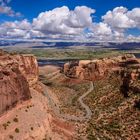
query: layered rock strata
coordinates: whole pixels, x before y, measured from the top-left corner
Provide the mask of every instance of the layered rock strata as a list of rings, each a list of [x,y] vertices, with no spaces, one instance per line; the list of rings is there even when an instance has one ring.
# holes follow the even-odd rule
[[[5,53],[1,51],[0,56],[0,115],[1,115],[5,112],[11,108],[12,108],[17,104],[23,101],[30,99],[31,97],[29,86],[31,86],[37,82],[38,78],[38,67],[37,62],[35,57],[31,55],[11,55],[7,53]]]
[[[90,60],[81,60],[78,62],[70,62],[65,64],[63,69],[63,73],[67,76],[69,77],[78,78],[82,80],[93,80],[102,78],[106,76],[106,74],[107,74],[112,71],[118,71],[125,68],[126,67],[130,64],[139,65],[139,60],[135,58],[135,56],[130,54],[128,55],[121,56],[109,58],[98,59]]]

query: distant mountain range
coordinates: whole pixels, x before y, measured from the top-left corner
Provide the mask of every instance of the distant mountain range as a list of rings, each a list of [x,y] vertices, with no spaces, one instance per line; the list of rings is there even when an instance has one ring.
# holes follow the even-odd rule
[[[18,46],[19,47],[24,45],[24,47],[37,48],[58,48],[62,49],[69,48],[76,48],[74,49],[78,48],[87,49],[84,47],[93,48],[91,47],[107,48],[111,48],[119,50],[132,50],[139,49],[140,47],[140,42],[126,42],[122,43],[106,42],[108,43],[104,42],[50,42],[52,41],[48,42],[42,42],[28,41],[30,42],[26,41],[22,41],[6,40],[0,40],[0,47],[10,47],[14,46],[14,47]]]

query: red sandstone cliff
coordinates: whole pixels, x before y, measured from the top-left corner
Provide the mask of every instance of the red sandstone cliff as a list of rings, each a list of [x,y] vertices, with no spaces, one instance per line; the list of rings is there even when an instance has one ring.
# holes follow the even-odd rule
[[[31,86],[37,82],[38,81],[38,77],[39,73],[38,64],[36,59],[33,55],[29,54],[30,55],[15,55],[13,56],[13,60],[16,61],[19,65],[19,69],[21,72],[26,78],[30,86]]]
[[[134,55],[127,55],[123,56],[119,56],[117,57],[108,58],[93,60],[80,60],[78,63],[77,61],[75,62],[66,63],[64,66],[63,71],[65,75],[69,77],[78,78],[84,80],[92,80],[99,79],[103,77],[111,71],[114,71],[120,69],[124,67],[126,67],[127,64],[132,63],[139,63],[137,59],[136,59]]]
[[[30,90],[29,89],[29,85],[31,86],[37,82],[38,78],[38,69],[37,62],[34,56],[30,55],[10,55],[7,53],[0,53],[0,115],[10,108],[11,108],[20,102],[31,98]]]

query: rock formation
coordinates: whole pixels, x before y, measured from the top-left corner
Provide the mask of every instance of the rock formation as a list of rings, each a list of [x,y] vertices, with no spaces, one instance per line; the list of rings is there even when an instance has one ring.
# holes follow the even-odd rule
[[[34,85],[38,81],[38,77],[39,73],[37,60],[36,59],[33,55],[29,54],[30,55],[15,55],[13,56],[13,60],[17,62],[19,65],[19,69],[24,76],[24,78],[25,76],[30,86]]]
[[[15,106],[19,102],[27,100],[31,98],[30,90],[29,89],[29,85],[31,86],[37,82],[38,78],[38,69],[37,62],[34,56],[30,55],[11,55],[2,51],[0,53],[0,115],[2,114],[9,109]]]
[[[70,77],[77,78],[84,80],[92,80],[99,79],[103,77],[107,74],[112,71],[117,71],[123,68],[128,66],[130,64],[138,64],[139,66],[139,61],[136,59],[134,55],[128,54],[130,55],[118,56],[119,57],[106,58],[94,60],[81,60],[78,62],[73,62],[67,63],[64,65],[63,72],[66,76]]]

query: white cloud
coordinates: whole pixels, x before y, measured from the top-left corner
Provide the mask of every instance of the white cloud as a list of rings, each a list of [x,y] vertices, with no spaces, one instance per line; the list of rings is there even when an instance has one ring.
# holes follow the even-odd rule
[[[8,4],[8,2],[9,4],[11,0],[0,0],[0,14],[4,14],[12,17],[17,16],[17,17],[21,16],[21,13],[17,12],[14,11],[11,7],[7,6]]]
[[[25,38],[30,37],[28,34],[28,33],[31,29],[31,24],[25,19],[21,21],[7,22],[6,22],[0,25],[0,36],[10,37],[14,38],[15,37],[20,37]]]
[[[7,30],[7,34],[6,32],[7,36],[14,37],[12,38],[17,37],[26,37],[27,34],[26,31],[18,29],[14,28],[16,29],[12,29],[8,31]]]
[[[110,25],[109,27],[106,23],[100,22],[101,23],[97,23],[93,24],[92,31],[95,33],[93,34],[100,35],[108,35],[112,34],[112,29],[111,31]]]
[[[127,12],[127,16],[132,20],[135,22],[135,26],[136,28],[140,28],[140,8],[136,8],[132,9],[132,10]]]
[[[14,28],[26,30],[31,29],[31,23],[29,23],[27,19],[25,19],[21,21],[8,22],[4,22],[4,23],[0,25],[4,27],[5,28],[7,28],[12,29],[10,28],[16,29]]]
[[[112,38],[114,38],[116,40],[125,39],[123,40],[127,39],[127,35],[126,36],[123,34],[127,34],[127,31],[128,29],[139,28],[140,28],[140,8],[135,8],[131,10],[128,10],[127,8],[120,6],[122,7],[117,7],[112,10],[113,11],[109,11],[103,16],[102,17],[103,23],[108,25],[107,26],[112,30]],[[101,29],[102,31],[104,30],[102,29]]]
[[[85,6],[78,6],[73,10],[75,11],[69,11],[68,17],[67,17],[66,21],[65,21],[68,26],[75,28],[83,28],[91,26],[92,22],[92,19],[91,14],[95,13],[95,10],[87,7]]]
[[[19,38],[32,38],[41,37],[50,39],[71,40],[83,41],[87,40],[112,41],[119,40],[123,41],[124,40],[139,40],[139,37],[137,37],[130,35],[126,35],[126,33],[127,29],[134,28],[140,28],[140,8],[135,8],[131,10],[126,9],[128,8],[122,7],[117,7],[112,10],[113,11],[108,11],[103,17],[102,15],[102,20],[98,23],[94,22],[92,15],[95,11],[95,10],[85,6],[77,6],[74,10],[70,10],[67,6],[62,6],[64,7],[56,8],[54,9],[49,11],[43,12],[38,15],[38,17],[34,18],[32,23],[25,19],[21,21],[5,22],[2,24],[0,24],[0,37]],[[0,0],[1,3],[4,0]],[[7,0],[7,4],[9,1]]]
[[[29,38],[40,37],[44,37],[44,34],[39,31],[33,30],[32,28],[32,24],[26,19],[25,19],[21,21],[7,22],[6,22],[0,25],[0,37],[16,38]]]
[[[128,39],[126,40],[130,42],[137,41],[135,42],[140,42],[140,36],[138,36],[128,35],[126,39]]]
[[[48,11],[40,13],[38,17],[33,19],[33,25],[34,29],[38,30],[46,34],[67,34],[71,35],[78,34],[82,33],[84,29],[85,28],[89,27],[92,23],[92,19],[91,14],[95,12],[96,11],[92,9],[85,6],[80,6],[76,7],[73,11],[70,11],[68,7],[64,6],[62,7],[53,9],[52,11]]]
[[[115,30],[120,30],[124,31],[125,29],[132,28],[140,28],[140,8],[135,8],[131,10],[128,10],[127,8],[120,6],[122,7],[117,7],[112,10],[114,11],[108,11],[103,17],[102,15],[103,22],[108,24],[112,28]]]

